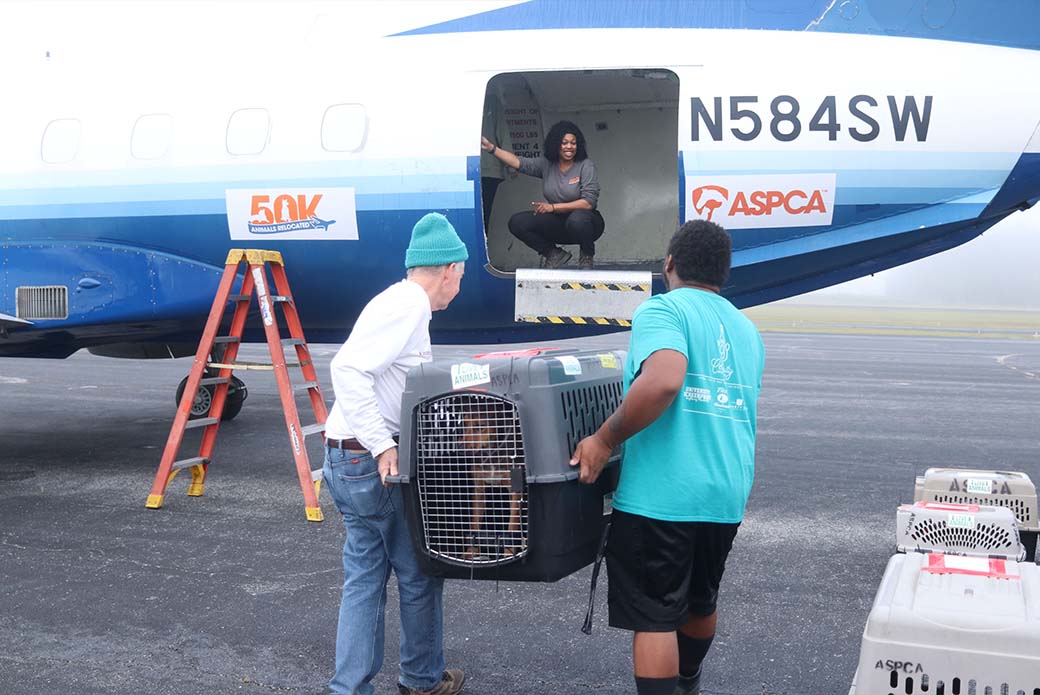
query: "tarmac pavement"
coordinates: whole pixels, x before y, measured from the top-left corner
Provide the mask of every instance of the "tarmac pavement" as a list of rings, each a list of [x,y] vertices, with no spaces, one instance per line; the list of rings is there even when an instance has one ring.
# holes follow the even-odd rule
[[[323,490],[324,523],[306,522],[273,376],[269,373],[240,373],[251,391],[240,416],[222,426],[203,498],[188,498],[185,473],[172,483],[161,511],[143,507],[174,415],[173,391],[190,366],[190,359],[145,362],[104,359],[81,353],[63,361],[0,359],[0,693],[7,695],[207,694],[242,693],[304,695],[323,693],[333,660],[344,531],[334,506]],[[756,481],[746,517],[731,555],[720,596],[720,631],[706,663],[705,692],[711,695],[831,695],[847,693],[858,658],[860,635],[887,559],[894,551],[894,508],[912,499],[914,477],[931,465],[1022,470],[1040,482],[1036,435],[1040,411],[1040,341],[779,334],[766,334],[767,367],[759,410]],[[630,636],[606,626],[606,589],[601,582],[592,636],[581,634],[590,570],[585,569],[552,585],[454,581],[446,583],[446,651],[449,664],[466,669],[470,695],[537,693],[632,693]],[[396,592],[391,580],[386,660],[376,692],[394,694],[397,644]],[[332,401],[327,365],[337,346],[313,346],[325,396]],[[627,333],[569,342],[624,349]],[[436,347],[436,357],[477,354],[482,347]],[[246,346],[242,356],[262,357],[264,346]],[[320,442],[311,441],[312,465],[320,463]]]

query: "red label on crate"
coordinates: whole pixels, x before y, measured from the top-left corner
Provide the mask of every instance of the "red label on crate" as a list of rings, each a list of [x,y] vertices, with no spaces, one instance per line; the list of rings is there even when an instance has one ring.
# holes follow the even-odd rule
[[[930,553],[927,557],[927,562],[921,571],[936,574],[956,574],[987,577],[997,579],[1020,580],[1021,578],[1014,563],[1009,563],[1002,559],[970,557]]]
[[[980,509],[979,505],[971,504],[947,503],[932,502],[920,501],[915,504],[916,507],[934,510],[943,511],[960,512],[977,513]]]
[[[500,358],[523,357],[537,356],[545,352],[560,350],[561,348],[538,347],[514,351],[507,351],[491,352],[475,355],[474,354],[473,359],[489,359]]]

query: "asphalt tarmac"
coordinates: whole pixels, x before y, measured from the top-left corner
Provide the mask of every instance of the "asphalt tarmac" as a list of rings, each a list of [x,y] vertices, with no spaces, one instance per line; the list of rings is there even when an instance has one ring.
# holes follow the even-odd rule
[[[323,693],[333,660],[344,529],[330,499],[323,490],[324,523],[307,523],[272,374],[245,372],[250,395],[240,416],[222,426],[204,497],[187,498],[185,475],[172,483],[161,511],[144,507],[174,413],[173,392],[191,360],[123,361],[79,354],[63,361],[0,359],[0,693],[6,695],[199,694],[239,693],[305,695]],[[887,559],[894,551],[895,507],[911,500],[915,477],[931,465],[1022,470],[1040,482],[1036,427],[1040,417],[1040,341],[836,335],[766,334],[767,368],[759,408],[757,474],[746,518],[731,554],[720,597],[720,631],[706,663],[705,692],[711,695],[831,695],[847,693],[858,659],[860,635]],[[601,583],[593,635],[581,634],[590,570],[585,569],[552,585],[454,581],[446,583],[446,651],[449,664],[466,669],[470,695],[537,693],[633,693],[629,635],[606,626],[606,592]],[[397,642],[396,592],[391,579],[386,660],[376,692],[394,694]],[[331,400],[327,365],[337,346],[314,346],[325,395]],[[626,333],[573,343],[624,348]],[[435,348],[436,357],[475,354],[480,348]],[[315,468],[320,460],[320,442],[310,445]],[[242,353],[261,357],[263,346],[247,346]]]

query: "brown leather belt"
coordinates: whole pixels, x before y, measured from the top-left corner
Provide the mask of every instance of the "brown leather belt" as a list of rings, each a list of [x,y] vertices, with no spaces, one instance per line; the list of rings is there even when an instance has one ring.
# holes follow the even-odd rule
[[[362,452],[367,450],[363,447],[357,439],[353,438],[340,440],[329,438],[326,441],[327,445],[333,448]]]
[[[356,438],[342,439],[338,439],[326,438],[326,444],[332,448],[351,451],[361,453],[367,452],[367,450]],[[395,443],[399,443],[399,436],[394,434],[393,439]]]

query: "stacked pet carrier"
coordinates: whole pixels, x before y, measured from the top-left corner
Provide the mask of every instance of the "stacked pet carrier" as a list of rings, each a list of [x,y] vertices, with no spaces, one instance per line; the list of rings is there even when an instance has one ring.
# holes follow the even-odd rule
[[[1024,560],[1027,553],[1018,536],[1026,521],[1035,524],[1037,505],[1035,490],[1026,474],[936,468],[917,479],[914,504],[901,506],[897,512],[897,554],[889,561],[863,634],[859,664],[849,695],[1040,695],[1040,566]]]
[[[578,468],[570,466],[570,457],[580,440],[594,433],[621,402],[624,352],[538,349],[514,353],[490,353],[463,360],[443,360],[421,365],[408,374],[402,409],[401,453],[398,482],[404,486],[407,518],[420,561],[425,572],[445,577],[534,581],[554,581],[593,562],[609,515],[609,497],[617,483],[617,451],[595,485],[580,484]]]
[[[930,468],[921,476],[916,478],[914,496],[915,501],[995,506],[1008,508],[1014,515],[1028,559],[1034,559],[1037,536],[1040,532],[1040,517],[1035,486],[1027,474],[1015,472],[938,468]]]

